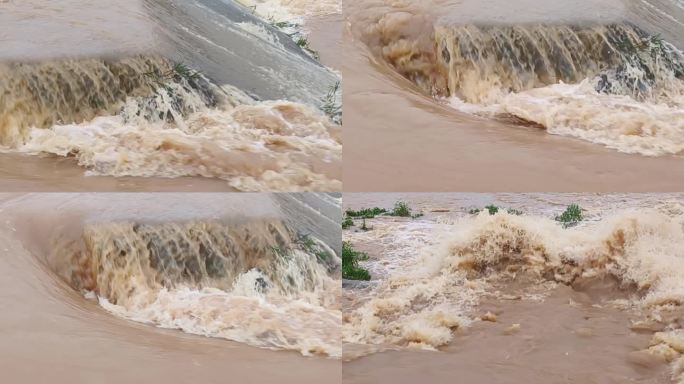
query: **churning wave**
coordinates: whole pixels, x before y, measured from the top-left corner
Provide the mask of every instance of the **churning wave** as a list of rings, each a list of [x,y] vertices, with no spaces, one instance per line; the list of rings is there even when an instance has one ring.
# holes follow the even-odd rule
[[[174,6],[148,1],[145,5],[151,9],[157,22],[163,24],[164,41],[157,53],[128,55],[123,57],[56,59],[39,62],[7,62],[0,65],[0,149],[7,151],[72,157],[92,175],[159,177],[196,176],[223,179],[235,189],[246,191],[269,190],[285,191],[341,189],[341,101],[338,76],[311,58],[285,34],[233,2],[217,3],[209,1],[183,2]],[[204,18],[212,22],[199,29],[192,17]],[[195,59],[197,48],[206,52],[200,59]],[[251,50],[253,55],[240,55],[240,50]],[[180,8],[188,12],[178,14]]]
[[[119,317],[164,328],[179,329],[189,333],[227,339],[259,347],[280,350],[294,350],[306,355],[341,356],[340,343],[339,258],[326,244],[313,237],[297,235],[280,220],[260,220],[232,224],[210,221],[146,224],[127,222],[97,224],[85,226],[80,240],[67,245],[61,244],[50,262],[56,273],[68,282],[73,288],[98,301],[103,308]]]
[[[417,254],[411,265],[398,268],[385,280],[379,282],[367,301],[345,316],[343,327],[343,341],[347,343],[399,348],[436,349],[451,342],[457,329],[467,327],[479,318],[476,309],[481,298],[485,296],[506,299],[507,292],[496,287],[516,279],[528,282],[536,290],[529,290],[530,297],[544,293],[538,290],[547,283],[573,286],[594,281],[615,281],[614,290],[624,293],[612,304],[627,311],[639,313],[641,323],[662,322],[664,330],[655,333],[647,352],[672,363],[673,378],[684,382],[682,339],[683,332],[677,320],[670,322],[668,313],[679,313],[684,302],[684,272],[681,249],[684,242],[684,233],[681,215],[670,215],[657,211],[644,209],[624,212],[575,228],[565,228],[551,219],[533,216],[518,216],[503,212],[492,216],[486,212],[474,217],[466,217],[439,227],[444,230],[443,237],[435,245],[411,251]],[[428,236],[440,238],[433,227]]]
[[[534,24],[508,25],[484,24],[451,25],[429,21],[426,17],[405,12],[387,14],[365,35],[371,46],[397,71],[431,96],[448,101],[453,107],[469,113],[545,128],[549,133],[575,137],[604,145],[622,152],[654,156],[680,153],[684,148],[684,54],[670,42],[629,22],[558,24]],[[416,27],[416,23],[430,26]]]

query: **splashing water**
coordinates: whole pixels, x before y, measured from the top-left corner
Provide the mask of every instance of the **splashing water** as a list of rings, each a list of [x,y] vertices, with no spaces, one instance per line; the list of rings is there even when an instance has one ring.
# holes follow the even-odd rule
[[[366,32],[366,40],[395,70],[413,82],[425,92],[464,112],[543,128],[549,133],[574,137],[600,144],[623,152],[654,156],[677,154],[683,150],[684,124],[682,112],[684,104],[684,56],[679,49],[656,35],[650,35],[638,27],[625,23],[601,25],[582,24],[566,25],[536,24],[507,26],[503,25],[454,25],[436,24],[424,15],[396,12],[386,15]]]
[[[21,64],[5,66],[2,80],[11,92],[1,99],[4,113],[0,118],[0,139],[7,150],[34,154],[43,153],[73,157],[93,175],[161,177],[197,176],[226,179],[233,188],[241,190],[341,190],[341,140],[340,129],[319,111],[301,104],[283,101],[257,102],[237,89],[227,86],[220,88],[198,73],[160,58],[138,57],[114,62],[100,60],[62,61],[32,65]]]
[[[264,348],[296,350],[305,355],[319,354],[338,358],[342,352],[339,343],[339,280],[331,273],[337,260],[335,254],[322,243],[312,238],[305,243],[298,242],[280,220],[229,225],[215,222],[197,222],[149,225],[129,223],[100,224],[88,226],[83,230],[82,242],[61,248],[53,260],[57,273],[66,279],[72,287],[89,295],[95,294],[101,306],[115,315],[131,320],[200,335],[224,338]]]
[[[645,345],[645,352],[672,363],[674,379],[682,380],[681,330],[676,315],[684,302],[684,290],[681,246],[684,242],[684,224],[680,210],[662,210],[639,209],[612,213],[567,230],[551,219],[534,215],[518,216],[503,212],[492,215],[486,212],[473,217],[462,217],[430,223],[395,223],[373,222],[373,232],[353,234],[354,241],[361,244],[382,243],[382,259],[367,266],[378,279],[358,304],[349,312],[345,312],[343,327],[343,343],[369,345],[368,350],[406,348],[434,350],[453,342],[455,329],[468,327],[479,318],[477,309],[482,298],[494,296],[505,301],[510,292],[500,288],[512,281],[529,281],[523,299],[540,300],[557,285],[580,286],[596,281],[614,280],[622,298],[608,302],[641,318],[634,324],[655,322],[662,323],[662,331],[655,333],[650,347]]]

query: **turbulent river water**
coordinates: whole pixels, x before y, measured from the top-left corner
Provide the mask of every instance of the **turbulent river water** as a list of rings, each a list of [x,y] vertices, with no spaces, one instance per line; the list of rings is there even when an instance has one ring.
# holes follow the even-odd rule
[[[368,231],[360,230],[360,221],[343,235],[355,248],[367,252],[370,259],[359,263],[370,271],[372,279],[369,283],[345,282],[343,306],[344,382],[412,382],[429,379],[433,382],[450,382],[456,374],[466,382],[537,383],[561,382],[602,383],[635,382],[652,383],[684,382],[682,304],[684,297],[682,250],[684,243],[684,197],[680,194],[613,195],[571,194],[358,194],[344,194],[344,208],[356,210],[375,206],[389,208],[400,199],[425,216],[412,219],[383,216],[365,220]],[[564,226],[555,219],[572,203],[583,207],[584,220],[576,225]],[[473,211],[491,204],[500,207],[497,214]]]
[[[347,59],[344,65],[348,117],[346,121],[349,150],[345,160],[346,191],[376,190],[491,190],[502,184],[515,190],[674,190],[682,184],[665,174],[681,170],[683,134],[684,57],[681,52],[684,33],[684,8],[679,0],[588,0],[577,2],[528,0],[519,2],[442,0],[393,2],[367,0],[351,2],[344,8],[349,22],[346,38]],[[382,105],[395,105],[390,114]]]
[[[3,275],[1,300],[5,313],[0,320],[0,352],[4,379],[15,382],[94,382],[151,381],[220,383],[227,378],[259,382],[319,382],[321,377],[340,378],[340,287],[339,268],[340,228],[340,196],[326,195],[147,194],[7,194],[0,196],[2,259],[0,266]]]
[[[0,3],[2,34],[0,74],[0,173],[13,189],[29,189],[34,179],[48,178],[45,188],[50,189],[50,174],[55,168],[64,176],[76,165],[82,168],[81,176],[138,177],[139,189],[152,189],[159,178],[194,178],[195,186],[250,191],[341,190],[341,99],[339,75],[319,62],[312,48],[299,46],[306,40],[306,22],[340,12],[338,1],[303,11],[302,5],[271,2],[267,11],[228,0],[168,1],[127,1],[109,5],[74,0],[54,4],[42,1],[12,1]],[[73,180],[87,186],[90,181]],[[180,188],[187,182],[179,179]]]

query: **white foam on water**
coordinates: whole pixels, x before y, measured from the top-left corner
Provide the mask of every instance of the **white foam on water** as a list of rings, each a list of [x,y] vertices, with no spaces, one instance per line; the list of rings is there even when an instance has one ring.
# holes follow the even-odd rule
[[[673,209],[667,204],[655,209],[619,210],[573,228],[566,228],[550,218],[534,215],[517,216],[502,212],[492,215],[484,212],[476,216],[465,216],[418,228],[422,224],[408,225],[397,223],[380,226],[376,221],[367,223],[375,228],[370,232],[346,234],[351,243],[396,243],[397,247],[388,249],[389,260],[399,260],[399,252],[411,260],[397,267],[386,276],[375,276],[379,279],[366,295],[368,300],[346,315],[343,325],[343,342],[348,343],[434,350],[451,342],[455,330],[478,320],[477,306],[482,295],[506,295],[491,286],[497,279],[522,273],[539,277],[539,292],[530,292],[522,297],[531,300],[543,300],[545,290],[559,284],[570,284],[577,279],[599,279],[612,276],[620,282],[622,289],[634,289],[636,293],[621,305],[625,308],[635,308],[646,318],[659,319],[660,315],[684,305],[684,218],[681,209]],[[671,329],[655,336],[649,353],[661,355],[667,353],[673,365],[674,378],[682,377],[682,330]],[[371,269],[370,263],[379,263],[385,258],[383,254],[363,266]],[[420,235],[413,234],[411,229],[420,231]]]
[[[164,288],[157,292],[145,292],[131,298],[126,305],[112,304],[107,298],[99,297],[99,304],[109,312],[119,317],[164,328],[181,330],[188,333],[210,337],[222,338],[264,348],[279,350],[296,350],[306,356],[321,355],[337,358],[341,357],[341,347],[339,339],[341,312],[309,298],[298,299],[266,295],[255,290],[254,275],[260,275],[255,271],[250,271],[238,277],[235,288],[228,291],[211,287],[202,289],[185,287],[169,289]]]
[[[99,224],[86,227],[83,234],[84,248],[60,247],[63,252],[54,258],[55,270],[88,298],[97,298],[100,305],[115,316],[142,323],[209,337],[222,338],[262,348],[297,351],[306,356],[321,355],[336,358],[341,356],[340,329],[341,320],[340,299],[340,281],[331,271],[329,263],[334,263],[335,254],[315,238],[309,237],[305,245],[290,237],[289,229],[280,220],[229,225],[216,222],[171,223],[160,225],[145,225],[130,223]]]
[[[336,176],[328,176],[329,170],[337,168],[341,163],[342,144],[334,126],[320,112],[300,104],[283,101],[273,101],[239,106],[225,110],[206,108],[192,114],[185,119],[178,117],[171,123],[163,121],[152,122],[137,120],[126,122],[122,116],[99,117],[82,124],[56,125],[49,129],[31,129],[28,141],[18,150],[27,153],[48,153],[60,156],[72,156],[93,175],[159,177],[199,176],[226,179],[233,188],[246,191],[267,190],[291,191],[308,190],[332,191],[341,189],[341,180]]]
[[[597,93],[588,79],[578,84],[557,84],[515,93],[496,95],[491,103],[480,105],[465,102],[454,96],[448,101],[451,106],[463,112],[485,116],[494,116],[502,114],[512,115],[524,120],[541,125],[551,134],[573,137],[602,145],[626,153],[633,153],[649,156],[658,156],[681,153],[684,149],[684,100],[680,97],[668,104],[645,101],[638,101],[628,96]]]

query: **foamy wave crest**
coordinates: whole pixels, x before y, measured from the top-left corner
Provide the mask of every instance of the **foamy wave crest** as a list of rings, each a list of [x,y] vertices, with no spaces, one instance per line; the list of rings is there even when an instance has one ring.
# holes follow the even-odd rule
[[[334,277],[339,265],[338,257],[321,242],[309,237],[297,238],[279,220],[229,225],[215,222],[197,222],[173,224],[147,225],[128,223],[102,224],[85,227],[82,247],[66,247],[59,258],[58,271],[75,289],[96,294],[102,307],[120,317],[165,328],[179,329],[189,333],[232,340],[263,348],[295,350],[305,355],[317,354],[337,357],[341,356],[340,333],[339,278]]]
[[[272,190],[284,191],[315,190],[341,190],[341,178],[339,170],[342,148],[339,128],[330,123],[325,116],[306,106],[285,101],[242,105],[226,110],[213,109],[191,114],[187,119],[171,123],[162,121],[129,123],[122,116],[102,117],[83,124],[55,126],[50,129],[33,129],[27,143],[20,147],[22,151],[32,153],[50,153],[62,156],[73,156],[94,175],[162,177],[198,176],[226,179],[233,188],[245,191]]]
[[[590,82],[586,80],[579,84],[558,84],[503,96],[499,103],[488,109],[496,115],[511,115],[522,120],[523,125],[530,123],[544,127],[551,134],[574,137],[602,145],[626,153],[634,153],[649,156],[656,156],[682,153],[684,149],[684,99],[678,100],[671,105],[663,103],[639,102],[628,96],[604,94],[596,91]],[[454,105],[458,108],[464,104],[457,101]]]
[[[411,269],[395,273],[380,285],[369,300],[344,318],[343,341],[347,343],[388,345],[434,349],[449,343],[453,337],[453,330],[476,321],[475,310],[482,295],[506,295],[495,288],[495,284],[513,279],[530,280],[535,288],[545,284],[586,285],[588,281],[616,280],[618,289],[628,293],[629,300],[621,306],[638,309],[647,320],[664,322],[665,329],[678,329],[677,321],[670,323],[663,314],[676,310],[684,304],[684,255],[682,249],[684,234],[682,217],[670,217],[659,212],[642,210],[622,213],[585,226],[567,229],[547,218],[531,216],[517,216],[502,212],[492,216],[485,212],[476,217],[458,219],[446,233],[446,239],[426,252]],[[665,335],[681,335],[680,331],[655,336],[652,354],[665,348],[660,344],[668,344],[672,362],[680,357],[682,352],[673,347],[675,342],[666,341]]]

